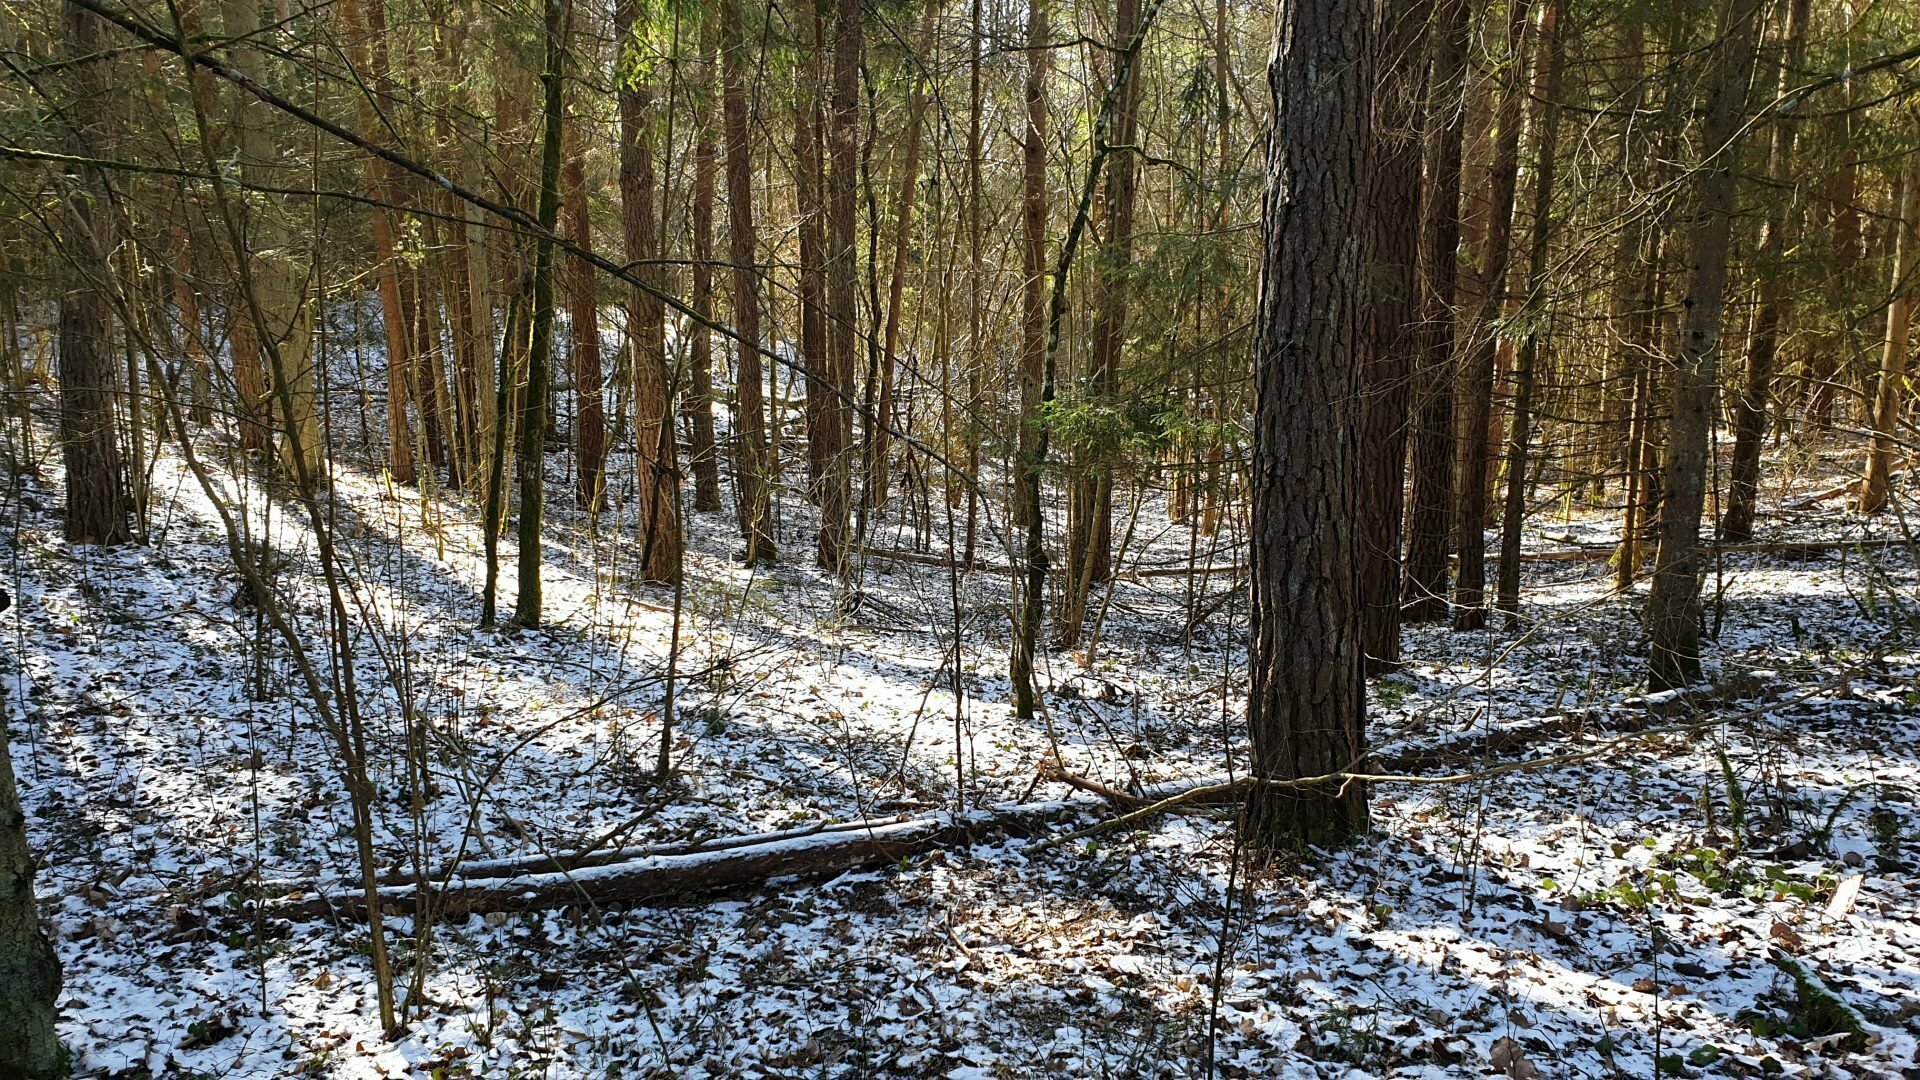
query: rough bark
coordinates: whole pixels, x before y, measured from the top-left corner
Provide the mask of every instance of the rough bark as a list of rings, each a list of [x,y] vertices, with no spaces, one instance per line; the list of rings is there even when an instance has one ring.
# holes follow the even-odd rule
[[[806,401],[804,415],[808,469],[807,497],[817,505],[820,497],[819,486],[826,476],[829,439],[823,412],[833,367],[827,329],[825,251],[826,238],[823,95],[822,58],[828,50],[823,3],[808,4],[811,39],[807,63],[797,70],[795,135],[797,239],[799,257],[798,284],[802,328],[800,350],[805,373]]]
[[[1429,115],[1431,136],[1426,150],[1424,207],[1420,259],[1417,413],[1414,423],[1402,618],[1410,624],[1444,620],[1448,613],[1448,539],[1453,514],[1455,341],[1455,306],[1459,273],[1461,167],[1466,111],[1466,37],[1469,24],[1466,0],[1441,0],[1431,46]]]
[[[105,179],[97,170],[84,168],[70,178],[65,202],[65,257],[67,264],[58,305],[57,372],[59,383],[59,433],[66,487],[64,537],[79,543],[111,545],[132,541],[122,461],[116,440],[114,402],[116,383],[113,343],[113,302],[110,260],[117,240]],[[69,107],[66,139],[75,157],[106,158],[109,111],[107,59],[102,58],[73,65],[68,78],[75,98]],[[108,40],[105,24],[89,12],[69,4],[63,6],[64,52],[72,59],[103,53]]]
[[[859,138],[860,76],[864,47],[861,0],[838,0],[835,20],[828,144],[830,169],[826,200],[828,233],[825,251],[830,368],[818,407],[821,426],[821,463],[824,469],[818,483],[820,522],[816,553],[817,565],[849,580],[851,568],[849,547],[851,410],[850,403],[860,335],[857,322],[856,285],[858,266],[856,236],[860,148]]]
[[[1709,60],[1707,107],[1699,144],[1707,156],[1694,172],[1695,208],[1689,235],[1689,268],[1685,295],[1681,347],[1669,381],[1670,408],[1655,570],[1644,619],[1650,636],[1649,686],[1653,691],[1682,687],[1700,678],[1700,527],[1705,503],[1710,427],[1718,384],[1720,322],[1724,309],[1729,241],[1736,196],[1739,152],[1746,121],[1746,100],[1763,0],[1729,0]]]
[[[1425,122],[1426,41],[1433,0],[1386,0],[1380,6],[1380,86],[1374,101],[1373,189],[1368,209],[1369,244],[1362,405],[1360,418],[1358,521],[1364,667],[1370,676],[1393,669],[1400,660],[1401,548],[1413,355],[1418,343],[1416,276],[1420,240],[1421,146]]]
[[[1267,149],[1267,177],[1262,219],[1263,259],[1254,334],[1256,399],[1252,456],[1252,640],[1249,721],[1255,778],[1284,779],[1322,775],[1356,767],[1364,758],[1364,687],[1356,545],[1356,421],[1362,371],[1354,359],[1360,343],[1364,238],[1367,229],[1373,68],[1368,0],[1288,0],[1280,6],[1268,79],[1275,111]],[[1260,846],[1331,843],[1366,830],[1368,793],[1362,784],[1331,788],[1259,788],[1250,796],[1245,828],[1249,839]]]
[[[1094,805],[1085,800],[1005,805],[956,817],[945,814],[907,820],[859,822],[733,839],[704,845],[616,853],[621,859],[543,860],[499,874],[489,873],[483,863],[477,876],[459,876],[432,886],[433,908],[444,916],[458,917],[478,912],[531,910],[569,905],[646,902],[760,885],[775,878],[839,873],[864,866],[894,864],[911,855],[993,832],[1029,833],[1050,822],[1077,815]],[[342,891],[289,898],[266,905],[272,915],[294,918],[364,918],[368,903],[366,894]],[[382,908],[411,911],[419,886],[412,883],[386,885],[378,893]]]

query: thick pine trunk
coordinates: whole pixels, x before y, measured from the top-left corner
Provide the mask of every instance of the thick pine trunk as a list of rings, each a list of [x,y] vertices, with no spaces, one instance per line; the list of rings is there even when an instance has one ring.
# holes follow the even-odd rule
[[[826,194],[827,236],[825,251],[828,320],[827,333],[830,365],[817,406],[820,425],[819,527],[816,557],[819,566],[849,580],[851,567],[849,546],[851,410],[849,406],[860,336],[856,303],[857,258],[856,235],[860,148],[858,131],[860,74],[864,48],[860,0],[839,0],[836,10],[828,139],[830,170]]]
[[[131,541],[122,459],[116,441],[114,400],[116,384],[113,342],[113,308],[110,259],[115,246],[114,220],[104,181],[93,169],[80,170],[65,200],[65,274],[58,307],[57,374],[60,386],[59,435],[66,484],[65,537],[74,542],[109,545]],[[108,60],[102,58],[73,65],[69,77],[75,100],[68,110],[67,142],[76,157],[106,158],[108,111]],[[63,8],[67,55],[74,58],[94,56],[106,48],[106,25],[89,12],[69,4]]]
[[[799,299],[801,311],[801,356],[805,373],[806,398],[804,415],[808,469],[807,497],[817,505],[828,468],[827,460],[830,441],[823,412],[831,380],[832,358],[829,346],[824,248],[826,241],[822,56],[828,51],[823,4],[810,4],[811,47],[806,65],[796,71],[795,161]]]
[[[1655,691],[1685,686],[1700,678],[1700,530],[1708,476],[1709,432],[1717,391],[1721,320],[1724,308],[1730,231],[1736,204],[1739,152],[1746,121],[1746,100],[1763,0],[1730,0],[1713,47],[1705,118],[1698,143],[1708,156],[1694,171],[1695,210],[1689,238],[1689,261],[1680,354],[1670,377],[1668,430],[1655,568],[1645,619],[1651,642],[1648,685]]]
[[[697,320],[690,327],[688,391],[682,398],[682,409],[689,419],[691,468],[694,478],[693,509],[704,512],[719,511],[721,503],[713,408],[712,331]],[[714,83],[710,74],[703,74],[693,156],[694,174],[690,212],[692,236],[691,304],[699,320],[714,317],[712,277],[716,153],[710,130],[712,111],[708,103]],[[715,66],[713,20],[709,15],[701,24],[702,73],[710,73]]]
[[[1373,54],[1369,44],[1372,5],[1364,0],[1286,0],[1278,15],[1269,81],[1276,116],[1269,137],[1262,233],[1263,259],[1254,334],[1256,406],[1252,455],[1252,641],[1249,716],[1255,780],[1315,776],[1358,767],[1365,754],[1365,705],[1355,513],[1358,494],[1355,442],[1362,371],[1354,359],[1361,343],[1363,269],[1368,210]],[[1245,828],[1258,846],[1337,843],[1367,827],[1367,792],[1363,784],[1328,789],[1257,788],[1251,793]]]

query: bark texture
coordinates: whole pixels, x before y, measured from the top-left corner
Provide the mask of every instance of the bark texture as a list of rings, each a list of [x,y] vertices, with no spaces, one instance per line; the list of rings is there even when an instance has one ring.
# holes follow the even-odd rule
[[[1401,543],[1413,355],[1418,343],[1416,273],[1420,237],[1421,141],[1425,117],[1426,30],[1433,6],[1431,0],[1386,0],[1381,7],[1379,89],[1375,97],[1373,189],[1369,205],[1367,297],[1360,438],[1359,544],[1363,650],[1368,674],[1392,670],[1400,660]]]
[[[772,526],[769,455],[765,416],[758,285],[746,75],[743,52],[747,46],[741,24],[741,0],[723,3],[721,36],[724,122],[726,150],[725,178],[729,212],[729,253],[733,268],[734,329],[738,337],[735,409],[735,467],[740,531],[746,543],[745,558],[748,564],[775,558],[776,549]]]
[[[1496,363],[1503,335],[1501,323],[1506,304],[1514,206],[1518,177],[1520,137],[1526,86],[1522,65],[1530,0],[1509,0],[1506,63],[1496,111],[1496,137],[1485,232],[1480,259],[1480,306],[1462,369],[1461,402],[1464,413],[1461,434],[1456,545],[1458,558],[1453,625],[1456,630],[1477,630],[1485,626],[1485,554]]]
[[[649,287],[628,287],[627,316],[632,366],[636,478],[635,507],[644,560],[642,575],[651,582],[671,582],[677,578],[681,561],[677,466],[670,378],[666,363],[664,309],[659,293],[664,283],[658,261],[658,215],[655,203],[656,176],[653,155],[653,89],[642,77],[628,70],[622,76],[618,98],[620,121],[620,186],[626,254],[638,278]],[[616,12],[617,34],[625,49],[639,46],[634,39],[635,2],[628,0]]]
[[[57,372],[59,383],[60,440],[66,484],[65,538],[79,543],[116,545],[132,540],[122,464],[114,427],[115,372],[110,257],[115,245],[115,230],[105,179],[97,170],[84,169],[71,178],[65,204],[65,247],[69,267],[58,307]],[[94,158],[106,157],[108,110],[106,59],[75,64],[68,79],[74,93],[66,139],[74,156]],[[106,25],[94,15],[70,4],[64,7],[63,29],[67,56],[77,58],[101,53],[107,46]]]
[[[1279,12],[1268,79],[1276,116],[1268,139],[1262,270],[1254,333],[1256,404],[1252,458],[1252,643],[1249,718],[1255,779],[1287,779],[1353,769],[1364,757],[1364,706],[1356,535],[1356,424],[1362,371],[1355,359],[1360,340],[1371,135],[1370,97],[1374,87],[1370,4],[1362,0],[1286,0]],[[1249,839],[1261,846],[1335,843],[1367,828],[1367,791],[1356,783],[1333,789],[1255,789],[1245,818]]]
[[[1689,262],[1680,350],[1669,380],[1670,409],[1654,576],[1644,619],[1650,636],[1649,685],[1655,691],[1685,686],[1700,678],[1700,529],[1706,494],[1710,426],[1718,385],[1720,323],[1725,304],[1729,241],[1736,200],[1739,150],[1745,126],[1747,94],[1763,0],[1729,0],[1711,53],[1706,114],[1699,144],[1708,156],[1694,171],[1695,209],[1689,237]]]
[[[1444,620],[1448,613],[1448,540],[1453,512],[1455,340],[1454,308],[1458,282],[1458,249],[1461,231],[1460,180],[1465,118],[1467,6],[1464,0],[1441,0],[1433,33],[1430,72],[1429,136],[1420,260],[1418,364],[1406,554],[1402,595],[1402,618],[1411,624]]]

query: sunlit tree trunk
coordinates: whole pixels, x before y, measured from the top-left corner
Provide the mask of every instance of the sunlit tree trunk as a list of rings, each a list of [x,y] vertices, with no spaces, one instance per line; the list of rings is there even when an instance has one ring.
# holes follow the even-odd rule
[[[1898,220],[1894,225],[1898,235],[1884,340],[1884,350],[1873,410],[1873,432],[1869,445],[1859,503],[1862,513],[1876,513],[1888,506],[1889,482],[1900,415],[1913,396],[1906,380],[1916,266],[1920,266],[1920,168],[1909,166],[1901,181]]]
[[[701,320],[714,317],[712,278],[716,153],[712,134],[713,112],[709,103],[715,83],[711,75],[716,63],[714,20],[710,12],[703,20],[700,33],[702,57],[696,95],[699,110],[695,123],[693,158],[694,175],[690,210],[693,256],[691,272],[691,305]],[[690,419],[690,463],[695,482],[693,505],[698,511],[718,511],[721,505],[713,407],[712,334],[710,328],[697,322],[690,326],[688,388],[682,399],[682,409]]]
[[[825,249],[830,373],[819,407],[823,439],[821,454],[825,472],[820,478],[820,525],[817,550],[818,565],[846,578],[851,570],[849,542],[851,410],[849,406],[860,337],[856,304],[857,257],[856,240],[859,151],[859,92],[864,43],[861,25],[861,0],[838,0],[833,53],[832,88],[828,147],[831,167],[827,196],[828,239]]]
[[[746,542],[745,557],[748,564],[775,558],[768,470],[769,454],[761,356],[759,296],[750,153],[749,113],[744,52],[748,45],[741,28],[741,0],[723,0],[721,42],[726,161],[725,174],[729,212],[729,248],[733,279],[734,331],[738,335],[735,408],[735,467],[741,533]]]
[[[1680,353],[1670,377],[1667,439],[1654,576],[1644,617],[1650,638],[1649,686],[1657,691],[1686,685],[1700,678],[1700,529],[1708,479],[1709,429],[1715,405],[1731,224],[1736,208],[1739,151],[1746,125],[1746,100],[1763,0],[1729,0],[1713,48],[1707,80],[1708,100],[1699,143],[1707,157],[1694,171],[1695,210],[1689,236],[1689,262]]]
[[[1501,322],[1505,307],[1524,100],[1527,86],[1523,63],[1529,0],[1510,0],[1508,8],[1507,51],[1496,113],[1496,135],[1486,231],[1480,253],[1480,303],[1462,368],[1461,400],[1464,411],[1461,433],[1456,548],[1458,559],[1453,625],[1456,630],[1475,630],[1485,626],[1485,538],[1490,467],[1490,432],[1497,360],[1502,337]]]
[[[569,304],[571,373],[576,404],[574,422],[576,461],[576,500],[580,507],[596,514],[603,506],[604,484],[605,430],[598,311],[595,294],[597,272],[585,259],[575,255],[567,258],[567,288]],[[569,240],[583,250],[593,249],[582,158],[577,146],[562,168],[563,206]]]
[[[1538,30],[1540,37],[1533,92],[1536,103],[1534,185],[1526,287],[1522,302],[1524,338],[1517,352],[1512,372],[1513,397],[1506,450],[1506,488],[1503,503],[1496,607],[1506,614],[1511,627],[1519,611],[1521,541],[1526,510],[1536,374],[1544,339],[1549,339],[1552,305],[1546,296],[1549,246],[1552,235],[1552,207],[1556,174],[1564,48],[1560,20],[1565,0],[1546,0],[1540,15]]]
[[[1278,18],[1268,84],[1276,111],[1269,139],[1262,225],[1263,259],[1254,335],[1256,397],[1252,459],[1252,636],[1248,714],[1255,780],[1294,780],[1361,768],[1365,751],[1365,699],[1358,585],[1356,427],[1362,373],[1359,362],[1371,152],[1372,6],[1367,0],[1284,0]],[[1367,788],[1361,784],[1336,781],[1306,788],[1253,788],[1244,832],[1259,847],[1336,843],[1367,829]]]
[[[1420,265],[1418,364],[1408,517],[1408,531],[1401,613],[1407,623],[1443,621],[1448,615],[1448,539],[1453,513],[1453,477],[1455,453],[1455,304],[1457,299],[1462,150],[1466,116],[1466,39],[1469,25],[1467,0],[1440,0],[1433,34],[1429,86],[1429,116]]]
[[[1410,394],[1418,336],[1415,280],[1420,236],[1421,146],[1425,115],[1427,25],[1432,14],[1432,0],[1387,0],[1378,5],[1380,54],[1379,86],[1374,99],[1373,187],[1368,208],[1369,270],[1366,281],[1362,404],[1359,417],[1358,576],[1362,597],[1362,650],[1369,675],[1393,669],[1400,658],[1401,531],[1403,520]]]
[[[1787,248],[1791,205],[1788,193],[1794,188],[1792,161],[1797,122],[1777,115],[1772,121],[1769,171],[1775,190],[1769,194],[1770,205],[1757,255],[1760,297],[1749,342],[1745,384],[1734,413],[1735,442],[1729,468],[1728,499],[1720,530],[1722,541],[1740,543],[1752,540],[1762,445],[1765,438],[1781,330],[1789,308],[1787,270],[1781,263]],[[1811,0],[1789,0],[1777,86],[1782,103],[1798,78]]]
[[[554,246],[551,236],[559,218],[559,186],[564,112],[562,74],[567,2],[549,0],[544,23],[544,62],[541,80],[544,93],[542,150],[536,219],[543,232],[538,238],[532,284],[531,334],[520,420],[518,554],[517,572],[518,588],[513,622],[520,627],[539,627],[543,612],[541,531],[543,522],[545,445],[554,317]]]
[[[1047,127],[1046,84],[1051,55],[1046,47],[1049,15],[1046,0],[1029,0],[1027,67],[1024,89],[1026,121],[1023,143],[1022,188],[1022,298],[1021,341],[1018,373],[1019,405],[1012,519],[1020,527],[1031,527],[1040,511],[1043,461],[1039,460],[1039,421],[1046,349],[1047,297],[1046,235],[1047,217],[1046,158]],[[1014,638],[1010,668],[1016,714],[1023,719],[1033,717],[1037,702],[1033,666],[1043,599],[1038,589],[1022,585],[1014,618]]]
[[[677,466],[673,406],[664,339],[663,275],[658,264],[656,178],[653,157],[654,91],[642,74],[624,72],[619,91],[620,135],[620,187],[627,260],[646,287],[630,287],[627,314],[633,382],[637,520],[644,559],[643,575],[650,581],[671,582],[677,578],[681,564]],[[617,37],[624,49],[635,47],[635,2],[628,0],[615,11]]]

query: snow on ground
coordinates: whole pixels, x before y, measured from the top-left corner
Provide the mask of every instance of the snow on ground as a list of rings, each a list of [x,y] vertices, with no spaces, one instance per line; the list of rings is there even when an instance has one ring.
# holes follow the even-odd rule
[[[1907,553],[1859,550],[1793,562],[1729,556],[1707,581],[1717,696],[1640,698],[1643,641],[1603,562],[1530,565],[1526,634],[1410,630],[1405,670],[1375,683],[1371,726],[1383,749],[1456,744],[1478,731],[1541,728],[1537,742],[1436,764],[1435,773],[1592,748],[1553,767],[1450,784],[1377,787],[1373,838],[1304,863],[1250,864],[1223,810],[1178,815],[1066,845],[1004,835],[875,870],[668,905],[475,916],[438,927],[423,958],[409,917],[387,922],[408,1020],[396,1041],[379,1031],[365,928],[264,917],[251,902],[262,882],[358,872],[338,754],[286,649],[246,600],[213,507],[170,453],[156,464],[150,546],[103,552],[61,542],[53,466],[17,477],[6,550],[18,602],[5,627],[18,663],[7,675],[8,728],[42,868],[37,886],[67,969],[63,1029],[82,1075],[115,1077],[1204,1076],[1301,1076],[1920,1075],[1920,663],[1913,651],[1920,583]],[[1244,611],[1228,573],[1118,583],[1091,666],[1050,655],[1050,716],[1030,724],[1011,717],[1004,659],[1007,581],[918,564],[870,560],[857,609],[842,616],[790,500],[780,567],[750,571],[730,562],[731,518],[692,515],[669,783],[655,780],[673,592],[636,584],[631,522],[554,509],[545,575],[549,628],[519,633],[476,629],[483,564],[473,508],[342,471],[328,505],[355,624],[348,631],[374,768],[377,858],[390,869],[574,850],[625,825],[627,842],[678,841],[955,806],[1076,795],[1042,774],[1055,750],[1069,770],[1121,787],[1238,773],[1244,754]],[[277,597],[299,619],[318,679],[338,679],[314,537],[297,507],[208,450],[224,498],[247,500],[247,531],[270,549]],[[1821,1034],[1776,955],[1796,957],[1867,1022],[1863,1050]],[[1196,538],[1149,506],[1134,545],[1145,563],[1231,563],[1229,539]],[[1831,512],[1776,518],[1783,536],[1861,535],[1862,523]],[[1529,546],[1604,540],[1605,520],[1547,522]],[[875,523],[877,546],[913,546],[897,515]],[[410,738],[430,764],[421,802],[405,766]],[[957,623],[965,698],[956,713],[952,667]],[[513,600],[511,543],[503,546],[503,611]]]

